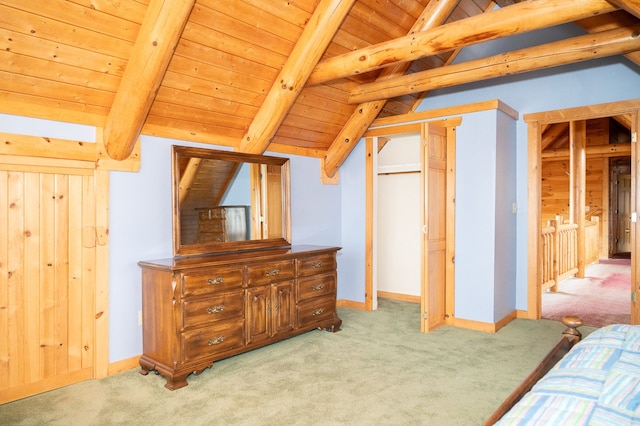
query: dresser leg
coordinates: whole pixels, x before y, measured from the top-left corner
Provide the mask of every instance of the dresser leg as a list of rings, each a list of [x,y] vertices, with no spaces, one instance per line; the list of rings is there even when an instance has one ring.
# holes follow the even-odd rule
[[[190,373],[188,373],[183,375],[171,377],[167,377],[167,381],[165,385],[165,387],[173,391],[174,390],[179,389],[188,385],[186,378]]]

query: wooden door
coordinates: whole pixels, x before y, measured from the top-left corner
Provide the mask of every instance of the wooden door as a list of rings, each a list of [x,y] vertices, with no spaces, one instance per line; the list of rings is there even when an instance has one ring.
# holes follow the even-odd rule
[[[29,172],[0,169],[0,308],[0,363],[0,403],[94,377],[95,348],[96,236],[96,197],[93,170],[79,171],[76,175],[51,172]]]
[[[455,155],[453,142],[447,143],[447,129],[431,124],[425,123],[422,130],[422,188],[421,192],[423,197],[422,210],[423,227],[422,256],[421,327],[421,331],[427,332],[445,323],[447,318],[453,316],[453,260],[454,186],[454,171],[453,163]]]
[[[616,217],[617,215],[616,246],[616,253],[626,253],[631,252],[631,215],[632,211],[631,206],[631,174],[618,174],[617,196]]]

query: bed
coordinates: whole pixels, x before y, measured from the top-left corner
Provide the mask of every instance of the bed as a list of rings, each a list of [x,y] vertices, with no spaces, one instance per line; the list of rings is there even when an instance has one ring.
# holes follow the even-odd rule
[[[582,323],[577,317],[566,317],[563,321],[568,327],[562,339],[530,376],[520,385],[487,421],[486,425],[640,425],[640,326],[617,324],[598,329],[582,340],[578,328]]]

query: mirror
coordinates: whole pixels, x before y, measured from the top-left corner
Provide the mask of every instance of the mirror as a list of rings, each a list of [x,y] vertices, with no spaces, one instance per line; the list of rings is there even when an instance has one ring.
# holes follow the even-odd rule
[[[290,245],[290,194],[289,159],[283,158],[180,146],[174,146],[172,154],[173,204],[173,230],[174,256],[192,255],[277,247]]]

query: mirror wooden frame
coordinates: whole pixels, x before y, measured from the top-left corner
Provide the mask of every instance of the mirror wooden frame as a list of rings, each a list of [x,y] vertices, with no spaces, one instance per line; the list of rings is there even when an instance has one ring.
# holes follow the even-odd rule
[[[173,230],[173,246],[174,256],[189,256],[248,250],[273,248],[291,246],[290,180],[290,174],[289,159],[277,157],[242,153],[201,148],[197,148],[173,145],[172,150],[172,176]],[[181,239],[180,179],[180,157],[203,159],[210,159],[270,167],[276,166],[280,168],[280,193],[282,215],[281,222],[282,235],[276,237],[218,242],[211,241],[203,243],[183,244]],[[261,190],[252,187],[251,202],[252,206],[262,206],[266,201],[266,197]],[[256,217],[256,213],[252,212],[251,227],[264,220],[260,217]],[[265,185],[254,185],[261,188]],[[257,176],[258,172],[251,174]]]

